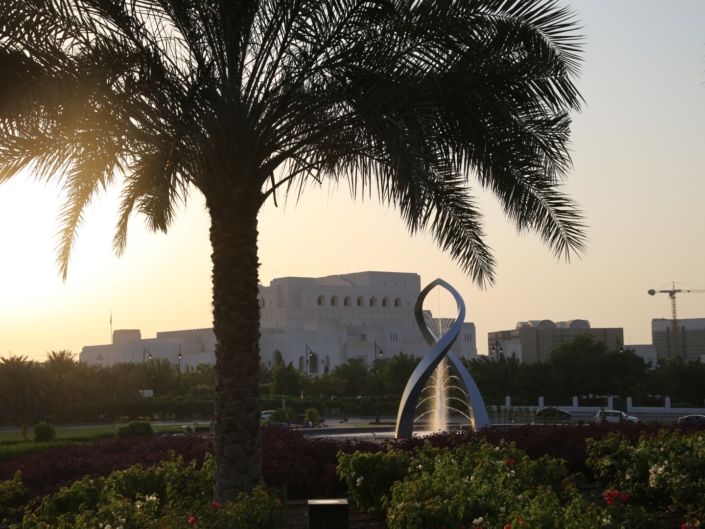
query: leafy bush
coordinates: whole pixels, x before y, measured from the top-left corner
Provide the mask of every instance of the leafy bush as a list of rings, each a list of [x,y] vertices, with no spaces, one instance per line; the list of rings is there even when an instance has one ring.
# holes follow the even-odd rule
[[[6,523],[15,520],[17,515],[24,511],[22,504],[24,496],[24,491],[22,483],[22,475],[19,470],[11,479],[0,482],[0,521]]]
[[[320,421],[320,417],[318,411],[314,408],[308,408],[305,413],[305,422],[310,421],[313,426],[318,426],[318,425]]]
[[[266,529],[279,529],[283,527],[283,511],[286,501],[284,494],[260,486],[251,496],[241,495],[237,502],[219,503],[211,501],[214,482],[215,461],[208,455],[199,471],[195,461],[185,465],[183,459],[172,454],[169,459],[154,467],[144,469],[139,465],[110,474],[107,478],[85,478],[51,496],[46,497],[35,511],[25,515],[24,529],[68,528],[119,527],[139,528],[156,527],[204,527],[222,529],[233,526]]]
[[[471,443],[452,449],[436,449],[428,445],[417,452],[410,462],[408,476],[392,486],[391,493],[384,502],[387,525],[390,529],[403,529],[454,527],[482,527],[486,529],[559,527],[576,529],[593,528],[619,528],[623,526],[646,528],[661,526],[644,509],[625,504],[618,505],[593,501],[578,492],[575,481],[563,477],[563,466],[561,461],[545,457],[533,460],[512,445],[501,443],[498,447],[487,444]],[[371,476],[359,476],[365,481]]]
[[[621,436],[613,434],[600,441],[588,441],[588,464],[603,487],[620,491],[628,495],[634,500],[646,503],[653,502],[676,513],[684,516],[694,524],[705,517],[705,505],[702,501],[705,491],[705,437],[701,432],[685,435],[678,431],[672,432],[664,430],[655,435],[641,437],[636,444]]]
[[[172,451],[187,460],[203,461],[206,453],[212,447],[209,439],[195,436],[134,437],[122,440],[106,440],[94,442],[90,444],[71,444],[27,454],[11,461],[0,463],[0,480],[11,479],[17,471],[21,471],[28,499],[39,497],[55,493],[62,487],[69,487],[74,482],[87,476],[92,477],[106,476],[117,470],[123,470],[140,463],[145,467],[153,466],[168,458],[168,453]]]
[[[369,453],[357,452],[351,454],[339,453],[337,471],[339,476],[346,482],[350,495],[360,509],[366,511],[373,516],[378,516],[383,513],[382,507],[394,483],[405,478],[408,473],[410,456],[406,453],[398,450],[392,450],[388,452]]]
[[[34,441],[37,442],[47,442],[54,441],[56,437],[56,432],[54,428],[48,423],[44,421],[40,421],[33,429]]]
[[[133,437],[146,437],[155,436],[154,431],[149,421],[131,421],[129,424],[118,426],[116,430],[116,437],[119,439],[123,439]]]
[[[288,423],[292,423],[296,422],[296,412],[293,408],[286,406],[288,407],[280,408],[274,410],[269,419],[273,422]]]

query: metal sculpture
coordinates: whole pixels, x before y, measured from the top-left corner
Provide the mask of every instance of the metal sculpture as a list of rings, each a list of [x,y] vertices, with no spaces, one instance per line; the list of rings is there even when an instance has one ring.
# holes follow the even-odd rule
[[[395,434],[395,438],[407,438],[412,436],[416,408],[419,397],[427,381],[444,357],[448,358],[450,365],[458,376],[470,400],[470,417],[475,429],[490,425],[488,414],[481,395],[477,386],[470,374],[457,357],[450,350],[461,330],[465,317],[465,304],[459,293],[450,285],[442,279],[437,279],[423,289],[417,299],[414,310],[415,319],[424,338],[431,348],[413,372],[406,386],[399,408]],[[457,305],[458,313],[455,321],[442,336],[435,336],[428,327],[423,314],[423,303],[429,292],[436,286],[442,287],[452,294]]]

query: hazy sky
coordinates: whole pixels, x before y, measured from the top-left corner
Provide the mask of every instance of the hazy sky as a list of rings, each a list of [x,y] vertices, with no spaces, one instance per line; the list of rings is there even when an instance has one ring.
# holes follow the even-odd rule
[[[486,334],[531,319],[588,319],[594,327],[623,327],[626,344],[651,343],[650,319],[671,316],[667,295],[647,296],[647,289],[663,287],[673,281],[698,287],[705,284],[705,248],[702,231],[705,226],[705,148],[705,1],[584,0],[568,2],[582,22],[585,39],[583,72],[577,84],[587,104],[581,114],[575,115],[572,136],[573,169],[566,190],[580,203],[589,225],[587,254],[568,263],[557,261],[535,235],[518,236],[491,196],[480,194],[489,242],[499,263],[496,286],[484,292],[473,285],[427,235],[409,236],[396,211],[380,206],[375,198],[353,202],[347,188],[309,188],[300,202],[266,206],[260,216],[260,279],[263,284],[281,276],[319,276],[368,270],[418,272],[424,284],[441,276],[463,293],[468,309],[466,318],[477,326],[479,352],[486,352]],[[155,337],[155,332],[211,326],[211,269],[207,219],[201,198],[195,194],[168,235],[146,233],[140,216],[134,219],[126,254],[118,260],[110,250],[116,218],[116,189],[95,204],[81,232],[65,284],[58,276],[54,251],[60,202],[58,190],[21,179],[0,186],[0,351],[42,360],[47,350],[71,349],[78,354],[84,345],[109,343],[111,310],[114,328],[140,328],[144,337]],[[679,318],[705,317],[705,294],[683,294],[678,297]]]

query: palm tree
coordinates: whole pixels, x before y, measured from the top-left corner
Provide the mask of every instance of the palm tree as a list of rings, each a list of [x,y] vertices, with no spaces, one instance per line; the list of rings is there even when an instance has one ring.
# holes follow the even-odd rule
[[[98,0],[14,0],[0,5],[0,183],[28,168],[39,180],[60,182],[66,193],[58,255],[61,273],[65,278],[71,249],[86,207],[108,186],[121,185],[122,204],[113,245],[119,255],[126,245],[128,220],[135,211],[144,214],[152,230],[168,231],[178,206],[194,191],[202,192],[211,221],[214,329],[216,337],[216,498],[229,499],[261,482],[259,432],[259,341],[257,215],[264,202],[288,191],[303,192],[306,184],[345,179],[354,195],[376,191],[381,200],[397,206],[411,233],[426,229],[480,286],[494,281],[494,260],[484,240],[482,220],[468,186],[470,177],[494,193],[518,231],[535,230],[557,255],[567,257],[583,248],[581,216],[559,186],[571,164],[567,149],[571,110],[579,110],[581,99],[573,81],[578,69],[580,45],[573,16],[553,0]]]
[[[68,350],[46,352],[47,359],[43,365],[47,378],[50,400],[49,404],[54,411],[58,410],[76,400],[80,393],[79,380],[74,376],[74,372],[78,363],[75,359],[75,355]]]
[[[25,356],[11,356],[7,358],[0,356],[0,401],[3,413],[17,422],[44,415],[46,411],[45,405],[46,395],[46,382],[44,378],[45,374],[38,363],[31,361]]]

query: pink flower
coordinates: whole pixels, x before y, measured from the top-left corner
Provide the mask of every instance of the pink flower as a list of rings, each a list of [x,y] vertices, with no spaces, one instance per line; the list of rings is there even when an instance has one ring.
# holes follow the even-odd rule
[[[681,527],[681,529],[688,529],[687,523],[684,523]]]
[[[130,501],[131,503],[131,498],[127,497],[125,497],[124,500],[129,503]]]
[[[194,516],[191,516],[188,521],[191,526],[196,526],[196,520]]]

